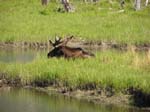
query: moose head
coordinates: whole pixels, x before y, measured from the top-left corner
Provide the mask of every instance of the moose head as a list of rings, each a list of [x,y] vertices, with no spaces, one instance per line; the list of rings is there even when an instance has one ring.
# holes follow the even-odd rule
[[[70,36],[70,37],[62,39],[60,37],[56,37],[55,40],[55,42],[50,41],[52,40],[49,41],[50,43],[53,47],[53,49],[47,54],[48,58],[53,57],[58,57],[73,58],[80,58],[78,57],[83,58],[93,57],[95,55],[91,53],[89,53],[85,51],[81,48],[76,48],[68,47],[67,44],[71,39],[72,41],[73,36]]]

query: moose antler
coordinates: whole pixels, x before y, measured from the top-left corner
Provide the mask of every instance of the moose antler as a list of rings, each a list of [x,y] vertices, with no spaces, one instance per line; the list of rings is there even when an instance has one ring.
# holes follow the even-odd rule
[[[54,43],[50,40],[49,41],[49,42],[53,47]]]
[[[51,40],[49,40],[50,44],[54,47],[58,47],[58,46],[66,46],[66,44],[75,36],[71,36],[63,39],[63,41],[62,38],[57,36],[55,37],[55,42],[53,42]],[[62,40],[62,41],[61,40]]]
[[[61,38],[61,37],[56,36],[55,39],[55,43],[56,43],[60,42]]]
[[[60,44],[62,43],[61,40],[61,38],[57,36],[55,38],[55,42],[53,42],[50,40],[49,39],[50,44],[54,47],[56,47]]]

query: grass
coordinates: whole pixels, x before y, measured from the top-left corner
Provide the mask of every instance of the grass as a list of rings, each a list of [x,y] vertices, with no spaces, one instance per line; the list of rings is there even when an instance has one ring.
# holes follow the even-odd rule
[[[150,42],[150,21],[149,23],[150,17],[150,8],[148,7],[142,10],[137,12],[133,10],[131,4],[128,2],[123,13],[118,13],[118,10],[120,10],[119,3],[114,0],[113,3],[109,3],[107,0],[103,0],[96,4],[86,4],[77,1],[73,3],[76,8],[76,13],[60,13],[56,11],[58,7],[62,7],[59,3],[51,2],[47,7],[41,6],[40,0],[0,0],[0,41],[46,41],[55,37],[55,35],[65,36],[68,35],[74,35],[77,37],[81,37],[87,40],[104,40],[109,41],[114,40],[119,42],[128,43],[141,43]],[[117,53],[114,51],[107,51],[102,53],[97,53],[96,58],[81,60],[83,59],[69,60],[69,61],[62,58],[58,59],[48,59],[44,56],[40,56],[32,62],[26,64],[22,64],[16,63],[8,64],[0,62],[0,71],[6,73],[11,76],[20,76],[22,80],[22,83],[30,83],[36,80],[47,80],[51,81],[56,79],[70,87],[76,87],[84,85],[89,83],[93,83],[100,87],[113,86],[116,90],[120,90],[124,88],[134,87],[142,89],[143,91],[150,92],[150,81],[149,83],[150,75],[150,52],[145,55],[136,53],[133,51],[125,53]]]
[[[102,87],[112,86],[116,91],[121,91],[130,87],[141,89],[145,92],[150,93],[150,80],[149,82],[150,76],[150,57],[149,59],[150,54],[148,52],[145,56],[145,53],[141,54],[133,52],[119,52],[119,53],[115,51],[105,51],[102,53],[98,53],[96,54],[96,58],[86,59],[66,60],[62,58],[58,59],[55,58],[49,59],[42,55],[40,55],[32,62],[31,62],[24,64],[20,64],[18,63],[14,64],[9,64],[0,62],[0,71],[7,74],[8,75],[14,77],[18,76],[21,77],[22,83],[29,83],[33,82],[37,80],[41,81],[44,80],[50,81],[57,80],[65,86],[74,88],[85,85],[90,83],[95,84],[97,88]],[[138,63],[134,63],[138,61]]]
[[[148,7],[138,12],[134,11],[130,2],[126,3],[125,12],[121,13],[116,12],[120,9],[119,3],[113,0],[113,3],[109,3],[107,0],[103,0],[96,4],[85,4],[81,2],[76,1],[72,2],[76,9],[76,13],[60,13],[56,11],[58,7],[63,7],[58,3],[52,2],[46,7],[41,6],[41,3],[37,0],[0,0],[0,41],[46,41],[55,37],[55,35],[65,36],[68,35],[74,35],[78,37],[82,37],[83,39],[90,40],[104,40],[109,41],[114,40],[119,42],[130,43],[139,43],[150,42],[150,21],[149,23],[150,17],[150,13],[149,15],[150,8]]]

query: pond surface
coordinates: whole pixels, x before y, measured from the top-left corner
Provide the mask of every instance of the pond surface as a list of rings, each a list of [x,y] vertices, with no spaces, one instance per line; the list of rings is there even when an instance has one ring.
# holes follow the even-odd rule
[[[27,49],[14,49],[8,48],[10,49],[0,49],[0,62],[9,63],[25,63],[33,61],[37,56],[42,54],[46,56],[47,56],[47,51],[43,50],[39,50]]]
[[[41,92],[29,89],[15,89],[5,88],[4,90],[0,90],[0,112],[145,112],[147,111],[136,109],[131,108],[115,107],[111,105],[96,104],[81,100],[77,100],[73,98],[69,98],[59,94],[50,93],[48,94]]]

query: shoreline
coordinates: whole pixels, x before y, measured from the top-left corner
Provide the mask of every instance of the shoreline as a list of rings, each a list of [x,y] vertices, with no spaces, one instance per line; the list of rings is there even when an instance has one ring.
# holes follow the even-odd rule
[[[146,43],[138,44],[133,44],[123,43],[119,43],[112,41],[88,41],[76,40],[72,40],[74,41],[68,42],[67,46],[74,47],[80,47],[86,49],[111,49],[126,50],[134,48],[137,51],[146,51],[150,49],[150,43],[144,42]],[[0,42],[0,48],[12,48],[16,49],[14,48],[29,49],[48,49],[52,48],[52,47],[48,41],[46,42],[31,42],[25,41],[22,41],[18,42]]]
[[[120,107],[129,108],[138,110],[149,111],[150,109],[150,107],[141,107],[133,105],[130,104],[130,99],[131,95],[125,95],[121,93],[118,93],[113,96],[109,97],[107,97],[104,95],[99,96],[91,94],[92,92],[93,94],[94,90],[92,91],[87,91],[77,90],[72,92],[62,93],[60,92],[60,88],[56,88],[52,86],[46,87],[43,88],[43,87],[26,86],[22,86],[16,87],[8,85],[7,86],[5,85],[4,87],[0,87],[0,91],[8,91],[15,88],[36,90],[38,92],[42,92],[48,95],[51,94],[61,95],[68,98],[73,98],[77,100],[80,100],[93,103],[99,105],[103,104],[104,105],[110,105]]]
[[[142,90],[139,90],[135,88],[127,88],[126,90],[118,91],[114,90],[113,87],[97,88],[89,89],[73,88],[75,89],[65,86],[57,84],[60,82],[55,82],[54,80],[55,83],[52,82],[48,84],[44,82],[40,81],[39,82],[44,85],[41,85],[36,82],[33,82],[29,84],[24,84],[22,83],[20,78],[16,77],[17,78],[12,78],[8,79],[8,78],[1,77],[0,80],[0,90],[7,87],[12,88],[25,88],[30,89],[30,88],[47,93],[47,94],[53,92],[57,94],[60,94],[65,96],[88,101],[93,103],[100,104],[115,105],[131,107],[136,108],[147,110],[150,110],[150,104],[149,106],[150,98],[150,94],[142,92]],[[142,101],[145,104],[141,104]]]

